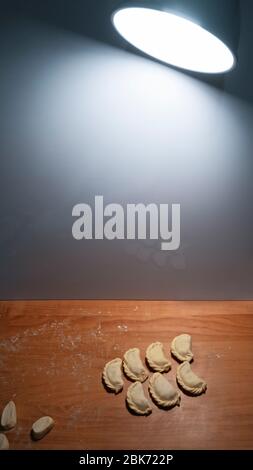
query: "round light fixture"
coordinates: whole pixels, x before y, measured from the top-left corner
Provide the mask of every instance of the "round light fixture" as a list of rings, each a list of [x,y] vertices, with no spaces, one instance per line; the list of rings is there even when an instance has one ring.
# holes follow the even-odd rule
[[[163,62],[180,68],[197,72],[210,73],[217,74],[226,72],[232,69],[236,62],[235,56],[230,47],[217,36],[201,25],[183,16],[167,11],[139,6],[133,7],[129,6],[118,9],[114,12],[112,18],[113,24],[120,35],[132,45],[143,52]]]

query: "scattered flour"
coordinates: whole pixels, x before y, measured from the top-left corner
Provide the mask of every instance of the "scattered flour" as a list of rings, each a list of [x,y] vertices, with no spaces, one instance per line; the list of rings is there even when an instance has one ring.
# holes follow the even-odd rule
[[[117,327],[119,331],[123,332],[127,332],[128,330],[128,326],[123,324],[124,325],[118,325]]]

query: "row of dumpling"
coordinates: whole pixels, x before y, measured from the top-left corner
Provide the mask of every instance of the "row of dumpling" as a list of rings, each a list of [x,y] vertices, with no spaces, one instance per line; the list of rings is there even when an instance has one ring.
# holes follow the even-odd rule
[[[152,409],[148,400],[145,395],[142,383],[148,378],[149,374],[141,359],[139,348],[131,348],[124,355],[123,362],[120,358],[116,358],[106,364],[103,371],[103,380],[105,385],[108,389],[116,394],[122,391],[124,384],[122,371],[124,371],[126,377],[135,382],[128,387],[126,399],[128,405],[131,410],[137,414],[143,415],[147,415],[151,413]],[[155,372],[149,379],[149,393],[155,403],[160,407],[168,409],[180,404],[181,397],[178,391],[167,379],[163,374],[171,369],[171,363],[165,354],[163,344],[159,342],[156,342],[147,347],[145,358],[150,369]],[[193,359],[193,355],[191,345],[191,336],[187,334],[181,334],[173,339],[171,346],[171,354],[181,363],[178,367],[176,376],[177,382],[182,389],[186,392],[193,395],[198,395],[206,391],[207,385],[204,380],[199,377],[192,371],[190,363]]]

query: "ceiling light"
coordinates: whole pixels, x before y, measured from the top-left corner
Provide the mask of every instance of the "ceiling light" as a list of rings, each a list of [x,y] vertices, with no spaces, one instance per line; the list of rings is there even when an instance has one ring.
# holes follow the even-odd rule
[[[198,72],[211,73],[223,73],[229,71],[235,66],[236,60],[235,55],[228,43],[230,41],[225,42],[211,31],[211,28],[207,29],[201,24],[173,11],[166,11],[155,8],[148,8],[140,6],[134,7],[123,7],[115,11],[112,17],[113,24],[120,35],[132,45],[148,55],[165,63],[184,69]],[[192,3],[188,0],[188,5]]]

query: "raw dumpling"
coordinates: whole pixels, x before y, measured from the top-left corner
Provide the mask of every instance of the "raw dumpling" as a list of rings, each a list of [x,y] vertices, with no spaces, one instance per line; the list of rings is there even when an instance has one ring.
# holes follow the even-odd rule
[[[127,396],[126,400],[129,407],[134,413],[141,415],[147,415],[151,413],[152,412],[152,408],[151,408],[148,400],[145,396],[142,384],[140,382],[136,382],[129,386],[129,387],[127,391]]]
[[[193,358],[193,354],[191,350],[192,344],[191,336],[188,334],[182,334],[180,335],[175,337],[172,342],[171,345],[171,351],[172,355],[182,362],[186,361],[190,362]]]
[[[180,386],[186,391],[194,395],[198,395],[206,391],[207,387],[207,385],[205,381],[197,376],[191,369],[190,363],[186,361],[179,365],[177,369],[177,380]]]
[[[7,431],[15,427],[17,423],[17,419],[16,408],[15,403],[12,401],[10,401],[5,407],[2,413],[1,420],[1,425],[2,429]]]
[[[34,440],[39,440],[41,439],[53,428],[54,424],[54,419],[49,416],[45,416],[40,418],[33,424],[31,433]]]
[[[9,443],[8,439],[5,434],[2,434],[1,432],[0,437],[0,450],[8,450],[9,448]]]
[[[171,364],[164,354],[164,351],[163,344],[159,342],[154,342],[156,343],[153,343],[147,348],[146,353],[146,359],[150,367],[151,368],[157,372],[166,372],[170,370],[171,368]]]
[[[106,386],[112,391],[116,394],[120,392],[123,388],[124,382],[123,383],[122,370],[122,361],[120,358],[116,358],[106,364],[103,371],[103,379]]]
[[[169,408],[180,404],[181,397],[177,390],[174,387],[161,373],[155,373],[150,379],[149,390],[151,396],[157,405],[164,408]]]
[[[132,380],[137,381],[143,382],[147,379],[148,375],[147,371],[142,362],[140,355],[140,350],[137,348],[132,348],[134,349],[129,349],[124,355],[123,368],[126,375],[126,376]]]

